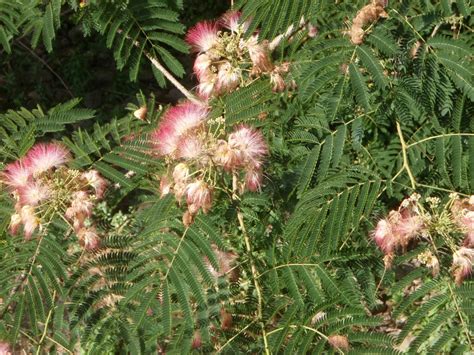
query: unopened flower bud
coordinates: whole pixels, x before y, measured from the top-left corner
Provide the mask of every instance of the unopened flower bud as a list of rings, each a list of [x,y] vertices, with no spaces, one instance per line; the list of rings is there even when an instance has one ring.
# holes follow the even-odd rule
[[[144,120],[145,120],[147,113],[147,107],[145,106],[143,106],[133,112],[134,117],[143,121]]]
[[[161,177],[160,182],[160,188],[159,186],[160,193],[160,197],[164,197],[166,195],[170,193],[171,187],[172,186],[170,181],[168,177],[165,175]]]
[[[16,235],[18,231],[18,229],[22,222],[22,218],[21,218],[20,214],[16,213],[11,216],[9,227],[9,230],[12,235]]]

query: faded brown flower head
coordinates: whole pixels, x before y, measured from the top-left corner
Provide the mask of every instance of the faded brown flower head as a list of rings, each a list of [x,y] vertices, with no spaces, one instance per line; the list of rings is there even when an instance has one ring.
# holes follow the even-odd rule
[[[347,351],[349,350],[349,342],[347,337],[342,335],[332,335],[328,337],[328,341],[331,346],[336,349]]]

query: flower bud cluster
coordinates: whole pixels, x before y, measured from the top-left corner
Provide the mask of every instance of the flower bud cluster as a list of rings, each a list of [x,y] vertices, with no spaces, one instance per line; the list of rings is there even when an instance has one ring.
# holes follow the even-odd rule
[[[397,251],[406,252],[410,242],[422,238],[426,239],[434,247],[432,235],[441,234],[444,239],[448,239],[447,245],[452,249],[453,256],[451,269],[457,284],[461,284],[472,272],[472,267],[474,259],[474,196],[461,199],[455,194],[451,195],[449,202],[444,206],[440,206],[440,198],[425,198],[432,211],[425,210],[420,202],[420,195],[414,194],[403,201],[398,209],[390,211],[387,217],[379,221],[376,227],[372,232],[373,239],[384,255],[385,266],[389,268]],[[427,251],[417,256],[417,260],[432,269],[434,277],[439,273],[440,267],[436,252]],[[463,234],[462,246],[457,246],[456,237]]]
[[[238,87],[242,86],[263,75],[269,76],[272,84],[274,91],[283,91],[286,86],[282,75],[290,70],[288,63],[276,66],[271,62],[271,49],[268,41],[259,41],[259,34],[255,33],[247,39],[243,38],[250,25],[249,21],[242,21],[240,12],[231,11],[226,13],[217,21],[206,21],[198,23],[188,31],[186,39],[194,51],[198,54],[194,64],[194,72],[199,82],[197,89],[198,94],[204,99],[218,96],[224,93],[232,91]]]
[[[43,230],[55,215],[59,215],[69,222],[79,239],[81,245],[86,249],[93,249],[99,246],[100,239],[95,228],[86,226],[86,221],[92,214],[95,202],[103,197],[108,182],[95,169],[83,172],[67,168],[66,164],[70,159],[70,153],[64,146],[58,143],[39,143],[32,147],[25,156],[14,162],[7,165],[1,175],[1,182],[7,186],[15,201],[15,213],[11,216],[10,231],[15,236],[22,226],[25,239],[30,239],[35,232]]]
[[[187,211],[183,217],[184,225],[190,225],[200,209],[206,214],[212,206],[213,195],[218,183],[218,177],[225,173],[231,175],[233,179],[233,193],[242,193],[247,190],[252,191],[260,191],[263,175],[263,161],[268,152],[268,148],[261,132],[255,128],[245,125],[234,126],[228,134],[224,118],[209,119],[209,109],[205,106],[187,101],[169,109],[164,115],[159,125],[152,135],[152,140],[156,153],[166,160],[168,168],[167,173],[160,178],[160,192],[162,196],[172,192],[179,203],[186,201]]]

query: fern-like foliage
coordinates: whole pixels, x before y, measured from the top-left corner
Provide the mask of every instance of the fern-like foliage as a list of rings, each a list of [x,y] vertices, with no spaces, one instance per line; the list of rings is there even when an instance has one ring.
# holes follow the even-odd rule
[[[184,69],[171,50],[187,54],[188,48],[184,41],[178,36],[184,33],[184,27],[178,21],[179,14],[171,7],[169,1],[159,1],[141,0],[125,4],[118,4],[114,3],[91,5],[88,10],[93,18],[95,27],[105,36],[107,47],[112,48],[118,69],[124,68],[128,63],[130,67],[130,80],[136,81],[141,64],[149,62],[149,58],[161,59],[176,76],[183,77]],[[153,71],[159,83],[164,83],[164,78],[162,73],[152,66]]]
[[[68,4],[81,22],[85,35],[90,34],[93,30],[97,30],[105,37],[107,47],[113,50],[118,69],[122,69],[128,64],[130,80],[136,81],[140,70],[145,63],[151,63],[150,60],[161,60],[174,75],[181,77],[185,74],[183,67],[176,57],[180,53],[188,53],[188,46],[180,36],[184,33],[184,26],[179,23],[179,10],[183,10],[183,1],[159,1],[143,0],[130,2],[126,1],[86,1],[70,0]],[[10,53],[12,41],[17,36],[30,36],[33,49],[41,42],[49,53],[53,50],[53,42],[61,23],[61,12],[66,7],[64,0],[41,1],[37,0],[15,0],[0,4],[0,43],[5,51]],[[165,86],[165,78],[162,73],[154,64],[150,66],[160,86]]]
[[[148,132],[152,127],[151,123],[156,121],[161,112],[155,109],[155,99],[153,95],[147,100],[141,93],[137,96],[142,105],[150,110],[146,118],[149,122],[139,120],[130,113],[121,118],[115,118],[104,124],[95,123],[90,129],[78,129],[69,137],[64,137],[63,142],[74,154],[73,167],[80,168],[92,166],[118,187],[122,187],[121,191],[124,196],[139,185],[141,178],[157,167],[159,162],[151,155],[151,149],[148,137]]]
[[[260,35],[264,38],[271,39],[284,32],[291,26],[299,26],[300,21],[311,19],[317,10],[317,3],[307,0],[303,0],[293,4],[289,1],[283,0],[272,1],[264,0],[253,1],[241,0],[236,3],[236,8],[241,9],[244,18],[251,18],[252,22],[249,32],[257,28],[261,29]]]
[[[80,108],[77,107],[80,101],[79,99],[74,99],[66,103],[57,105],[46,112],[40,107],[30,111],[24,108],[16,111],[10,110],[0,116],[0,134],[3,144],[0,153],[1,160],[4,162],[23,156],[34,143],[36,137],[41,137],[49,133],[64,131],[67,127],[82,121],[92,119],[95,114],[93,110]]]
[[[0,12],[1,16],[0,25],[0,42],[5,51],[11,53],[11,43],[14,37],[20,35],[31,35],[31,43],[32,47],[36,47],[40,40],[48,52],[53,51],[53,41],[60,26],[61,16],[61,12],[63,1],[61,0],[40,1],[36,0],[12,0],[14,1],[4,2],[0,5]]]

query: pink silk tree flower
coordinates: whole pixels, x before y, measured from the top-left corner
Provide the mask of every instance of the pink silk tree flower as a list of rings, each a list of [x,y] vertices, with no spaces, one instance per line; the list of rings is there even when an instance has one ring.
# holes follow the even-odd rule
[[[250,21],[249,20],[245,21],[241,21],[242,14],[238,11],[229,11],[222,15],[222,16],[219,21],[219,23],[223,27],[230,30],[232,32],[237,32],[240,30],[245,33],[248,29],[250,25]]]
[[[249,190],[249,191],[256,192],[261,190],[261,186],[263,178],[263,175],[261,169],[251,169],[246,172],[245,177],[245,188]]]
[[[474,210],[472,211],[466,211],[464,215],[460,218],[460,223],[459,223],[462,227],[465,230],[469,233],[470,232],[474,232]]]
[[[228,140],[229,147],[236,153],[236,161],[239,166],[257,167],[261,166],[263,158],[268,154],[268,148],[261,132],[245,125],[241,125],[229,135]]]
[[[453,256],[453,263],[452,265],[453,269],[453,273],[455,277],[456,284],[459,285],[472,273],[472,265],[474,258],[474,249],[462,247],[454,253]]]
[[[86,180],[89,185],[93,187],[95,191],[95,195],[97,199],[101,199],[103,197],[108,184],[107,180],[104,179],[97,170],[92,169],[86,172],[82,173],[82,177]]]
[[[9,231],[12,235],[16,235],[20,226],[22,223],[22,219],[20,214],[16,213],[11,216],[9,227]]]
[[[218,75],[217,73],[216,91],[220,93],[230,92],[239,86],[240,82],[241,75],[241,71],[239,67],[234,67],[227,61],[219,66]]]
[[[19,200],[21,205],[25,205],[36,206],[51,196],[51,192],[49,188],[44,184],[38,181],[31,181],[27,184],[19,188],[18,189]]]
[[[191,45],[193,52],[205,52],[209,50],[214,47],[218,40],[218,36],[219,26],[217,22],[208,21],[204,21],[198,23],[193,27],[189,30],[186,36],[186,41]]]
[[[70,160],[70,154],[68,150],[62,145],[57,143],[39,143],[32,147],[27,154],[27,158],[31,167],[32,174],[39,174],[48,170],[52,168],[60,166],[66,163]]]
[[[24,159],[24,158],[15,162],[8,164],[5,168],[1,176],[2,181],[13,189],[25,186],[28,182],[32,174],[29,159]]]
[[[392,254],[398,242],[392,232],[392,227],[390,222],[386,219],[381,219],[378,223],[374,231],[372,231],[372,235],[376,244],[381,250],[385,254]]]
[[[342,335],[332,335],[328,337],[328,342],[334,349],[348,351],[349,349],[349,341],[347,337]]]
[[[168,176],[165,175],[161,177],[160,182],[159,190],[160,192],[160,196],[161,198],[170,193],[172,185]]]
[[[73,227],[76,232],[80,230],[83,226],[86,219],[92,215],[94,205],[86,191],[79,191],[74,193],[72,201],[70,207],[66,208],[65,215],[66,219],[67,219],[73,223]]]
[[[159,155],[163,156],[170,155],[176,150],[177,146],[178,140],[170,124],[165,123],[167,122],[162,122],[158,128],[152,134],[153,145],[157,150]]]
[[[87,192],[83,191],[78,191],[73,194],[73,198],[71,203],[71,207],[75,212],[77,214],[83,214],[89,217],[92,213],[94,205],[90,199],[90,197]]]
[[[36,229],[40,226],[40,221],[38,217],[36,215],[34,207],[26,205],[27,206],[23,206],[20,213],[21,217],[22,223],[24,226],[24,233],[25,239],[29,240],[33,234]]]
[[[183,225],[186,227],[188,227],[193,223],[194,219],[194,215],[188,211],[187,211],[183,214],[182,219]]]
[[[203,153],[204,149],[203,142],[197,137],[192,135],[188,135],[183,137],[178,144],[177,149],[177,157],[185,159],[194,159],[199,157]]]
[[[268,47],[268,43],[258,43],[258,35],[253,35],[246,43],[249,55],[251,60],[253,64],[253,68],[252,71],[256,74],[263,72],[271,72],[273,69],[273,65],[271,61]]]
[[[270,81],[272,85],[272,90],[275,92],[282,92],[286,87],[286,85],[282,76],[278,73],[272,72],[270,76]]]
[[[200,82],[202,80],[204,75],[209,71],[210,71],[210,67],[212,62],[210,58],[207,54],[201,54],[196,57],[193,68],[194,72]]]
[[[184,163],[180,163],[175,166],[175,167],[172,174],[174,182],[177,183],[184,183],[188,181],[190,170],[189,172],[189,167]]]
[[[213,73],[212,74],[212,79],[208,80],[202,81],[200,83],[196,88],[196,89],[198,96],[204,100],[208,100],[214,93],[215,89],[215,83],[217,79],[217,74]]]
[[[77,235],[79,240],[80,245],[86,250],[92,250],[96,249],[101,246],[100,245],[100,238],[95,228],[94,227],[91,227],[87,228],[82,228],[78,231]]]
[[[230,148],[228,142],[224,140],[218,140],[213,153],[213,159],[216,164],[223,166],[225,170],[230,171],[237,166],[236,159],[237,159],[236,154],[233,149]]]
[[[158,128],[152,135],[155,147],[161,155],[172,155],[176,150],[178,146],[180,138],[185,134],[192,130],[197,128],[203,124],[207,118],[208,110],[209,109],[204,106],[187,101],[182,104],[170,108],[165,114]]]
[[[4,341],[0,341],[0,355],[12,355],[12,353],[11,349],[10,344]]]
[[[212,205],[212,192],[208,184],[201,180],[198,180],[194,182],[187,185],[186,190],[186,199],[188,206],[189,211],[193,214],[197,213],[197,212],[201,207],[205,214],[209,211]]]
[[[422,217],[409,212],[406,214],[402,213],[402,217],[393,226],[393,233],[396,235],[399,242],[402,247],[406,248],[411,240],[416,237],[422,234],[425,226]]]
[[[470,248],[474,248],[474,231],[471,231],[467,233],[465,238],[463,242],[463,246]]]

